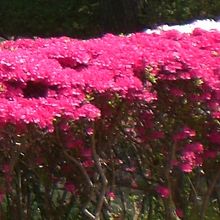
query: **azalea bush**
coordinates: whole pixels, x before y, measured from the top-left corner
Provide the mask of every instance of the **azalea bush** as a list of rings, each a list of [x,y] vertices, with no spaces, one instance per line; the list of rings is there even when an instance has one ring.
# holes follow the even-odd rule
[[[173,30],[156,34],[139,33],[126,36],[116,36],[108,34],[101,38],[86,40],[77,40],[66,37],[45,39],[21,39],[14,41],[5,41],[0,44],[0,133],[1,152],[0,156],[1,176],[0,183],[1,219],[49,219],[202,219],[219,216],[220,199],[219,195],[220,167],[219,161],[220,139],[220,89],[220,32],[196,29],[189,35]]]

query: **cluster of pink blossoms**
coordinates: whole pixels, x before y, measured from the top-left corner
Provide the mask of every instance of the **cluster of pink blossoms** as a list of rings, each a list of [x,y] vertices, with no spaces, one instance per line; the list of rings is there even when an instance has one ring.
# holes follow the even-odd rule
[[[0,96],[1,102],[0,115],[0,123],[11,123],[17,125],[21,123],[27,124],[32,123],[36,124],[41,128],[45,128],[53,132],[53,121],[57,118],[66,118],[70,120],[77,120],[81,118],[86,118],[90,121],[100,117],[100,110],[88,100],[93,99],[94,94],[116,94],[132,99],[143,99],[149,101],[156,97],[149,92],[148,88],[145,89],[141,81],[134,75],[134,65],[140,58],[137,46],[132,46],[129,38],[110,36],[110,35],[101,39],[97,39],[85,41],[74,40],[66,37],[60,38],[28,40],[26,39],[5,42],[0,45]]]
[[[89,121],[94,121],[107,115],[110,108],[109,103],[115,97],[119,97],[125,103],[138,103],[146,107],[145,111],[151,111],[150,106],[155,109],[159,100],[158,91],[155,85],[159,85],[163,82],[168,84],[166,88],[170,99],[186,98],[190,101],[204,104],[207,108],[207,112],[213,120],[218,120],[220,116],[220,32],[216,31],[209,32],[196,28],[191,34],[181,33],[174,30],[153,34],[139,33],[128,36],[121,36],[107,35],[101,38],[86,40],[77,40],[66,37],[45,39],[21,39],[14,41],[7,41],[0,44],[0,125],[13,124],[19,127],[29,124],[33,124],[50,132],[54,132],[54,124],[57,119],[65,121],[76,121],[83,118]],[[180,153],[182,171],[190,171],[200,163],[202,159],[197,162],[198,158],[202,158],[203,149],[198,150],[194,143],[186,143],[187,145]],[[193,81],[198,91],[189,91],[185,88],[180,88],[173,86],[169,86],[169,82],[177,82],[182,81]],[[213,144],[219,145],[219,127],[213,127],[207,136]],[[197,135],[188,129],[173,138],[177,141]],[[165,135],[160,131],[155,131],[150,134],[154,140]]]

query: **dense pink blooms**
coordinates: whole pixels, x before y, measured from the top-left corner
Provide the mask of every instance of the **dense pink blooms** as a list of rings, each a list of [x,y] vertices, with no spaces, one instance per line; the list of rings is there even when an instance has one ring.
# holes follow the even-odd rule
[[[218,91],[220,84],[219,80],[220,44],[218,32],[194,31],[191,35],[181,34],[173,31],[163,32],[159,35],[153,34],[137,33],[127,37],[107,35],[102,38],[83,41],[72,39],[67,37],[46,39],[39,38],[34,40],[26,39],[20,39],[16,41],[7,41],[0,44],[0,73],[1,95],[0,122],[16,124],[23,122],[27,124],[32,123],[36,124],[40,127],[53,131],[53,125],[55,118],[67,117],[75,121],[85,117],[89,120],[94,120],[100,117],[102,113],[92,101],[97,94],[108,94],[115,93],[126,99],[150,101],[156,99],[156,92],[151,90],[152,83],[144,83],[144,76],[146,69],[157,80],[200,79],[208,85],[212,91],[213,95]],[[170,88],[170,95],[182,97],[185,93],[181,88]],[[192,136],[193,132],[187,131],[176,135],[173,139],[183,139],[187,136]],[[219,119],[219,113],[215,111],[212,116]]]
[[[196,167],[201,166],[203,161],[202,160],[201,154],[203,153],[204,149],[203,145],[201,143],[195,142],[197,143],[192,143],[185,145],[184,149],[181,155],[181,162],[179,166],[182,171],[185,172],[190,172]]]
[[[174,201],[178,186],[179,170],[183,173],[190,173],[197,169],[206,173],[208,169],[216,166],[215,160],[220,152],[220,133],[219,129],[220,105],[220,32],[195,29],[191,34],[185,34],[174,30],[168,31],[162,31],[158,34],[137,33],[126,36],[116,36],[108,34],[100,38],[85,40],[77,40],[66,37],[45,39],[21,39],[14,41],[8,41],[0,43],[0,128],[1,162],[3,185],[10,191],[9,186],[17,171],[16,164],[27,181],[29,180],[24,173],[29,170],[36,179],[43,180],[49,186],[63,184],[63,189],[75,196],[84,196],[78,201],[86,201],[86,196],[98,197],[99,192],[102,192],[102,174],[106,175],[108,185],[104,194],[112,201],[119,195],[112,192],[107,193],[108,187],[123,183],[126,188],[134,189],[131,193],[141,190],[148,190],[147,195],[153,195],[154,187],[161,198],[166,199],[172,194]],[[101,173],[95,156],[99,156],[99,161],[104,173]],[[175,211],[179,217],[184,216],[180,208]],[[90,180],[92,183],[91,196],[88,192]],[[89,205],[89,210],[94,210],[92,201]],[[168,187],[157,183],[169,184]],[[192,175],[193,180],[199,175]],[[187,191],[192,190],[188,186]]]

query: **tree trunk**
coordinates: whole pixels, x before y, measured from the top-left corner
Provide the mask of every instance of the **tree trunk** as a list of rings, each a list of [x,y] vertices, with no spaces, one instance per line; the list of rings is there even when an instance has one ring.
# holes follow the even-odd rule
[[[118,1],[112,0],[101,0],[100,3],[100,17],[102,24],[102,28],[103,32],[120,33],[127,33],[136,31],[139,27],[140,26],[138,16],[138,4],[140,0],[116,0]]]

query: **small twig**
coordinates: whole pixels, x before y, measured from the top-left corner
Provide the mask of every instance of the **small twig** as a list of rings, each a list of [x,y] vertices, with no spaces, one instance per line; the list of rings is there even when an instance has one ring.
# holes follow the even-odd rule
[[[172,162],[174,161],[175,157],[176,147],[176,143],[174,143],[171,148],[171,152],[170,152],[165,171],[165,176],[167,181],[168,187],[169,191],[170,189],[170,194],[167,206],[167,219],[171,219],[180,220],[178,216],[176,214],[175,209],[175,205],[173,200],[172,191],[172,187],[170,173],[172,169]]]
[[[190,178],[189,177],[188,175],[187,178],[195,195],[196,200],[196,204],[198,207],[198,199],[199,197],[197,192]]]
[[[215,186],[216,186],[216,184],[220,177],[220,166],[218,170],[218,171],[215,176],[211,183],[211,184],[208,189],[205,195],[201,209],[201,220],[204,220],[205,219],[205,215],[207,208],[209,200],[210,197],[213,191]]]
[[[92,220],[95,220],[97,218],[95,216],[86,209],[84,209],[84,214]]]
[[[124,219],[126,215],[126,210],[128,210],[127,205],[125,200],[123,190],[122,192],[121,186],[118,186],[119,191],[120,195],[120,197],[122,204],[123,215]]]
[[[17,218],[22,219],[23,217],[23,213],[22,209],[23,211],[22,204],[22,189],[21,176],[20,169],[18,166],[17,177],[17,181],[18,181],[16,185],[17,200],[17,204],[16,204],[17,206],[19,217]]]
[[[134,204],[134,213],[133,220],[136,220],[140,219],[141,212],[141,208],[143,207],[139,207],[139,203],[136,201],[135,200],[133,206]],[[141,204],[143,200],[144,199],[142,199]]]
[[[198,198],[198,194],[190,178],[187,176],[187,178],[191,186],[194,193],[196,197],[197,198]]]
[[[93,188],[93,184],[90,178],[82,164],[82,163],[77,160],[69,154],[68,155],[67,149],[66,151],[61,140],[58,128],[56,128],[56,136],[58,141],[60,145],[63,149],[64,156],[67,158],[65,159],[67,159],[76,165],[79,169],[83,175],[87,183],[90,188]]]
[[[135,155],[137,162],[137,166],[139,170],[141,175],[147,184],[148,184],[148,181],[150,181],[146,176],[143,169],[144,167],[142,163],[141,153],[140,155],[139,153],[136,146],[134,144],[130,145],[132,146],[134,150],[133,152]]]
[[[87,182],[90,188],[93,188],[93,184],[90,178],[85,169],[81,163],[81,162],[78,161],[73,157],[66,152],[68,151],[64,151],[64,154],[66,158],[77,166],[83,175]]]
[[[152,195],[150,195],[148,199],[149,203],[149,205],[147,219],[150,219],[148,220],[152,219],[153,213],[153,202]]]
[[[64,154],[68,160],[69,160],[77,166],[83,175],[90,189],[90,195],[93,192],[94,186],[90,178],[82,164],[73,157],[70,155],[65,151],[64,150]],[[89,203],[91,198],[90,197],[89,195],[88,198],[88,199],[83,206],[82,211],[83,209],[83,213],[92,220],[95,219],[92,213],[90,213],[87,209],[87,207]]]
[[[31,194],[30,190],[29,186],[30,188],[29,183],[30,185],[29,181],[30,181],[28,177],[27,181],[28,180],[26,183],[26,187],[27,197],[27,206],[26,207],[27,211],[26,216],[27,220],[30,220],[31,218]]]
[[[60,136],[59,131],[60,130],[56,129],[56,136],[58,141],[60,145],[63,149],[63,153],[67,160],[71,161],[71,162],[77,166],[84,177],[88,185],[90,192],[88,196],[88,199],[83,206],[83,208],[82,209],[84,214],[91,219],[95,219],[92,217],[94,217],[87,209],[87,207],[91,199],[90,195],[91,195],[94,189],[94,187],[93,183],[90,178],[86,170],[80,161],[79,161],[70,155],[66,149],[65,151],[65,149],[62,142]]]
[[[93,158],[99,174],[100,174],[101,179],[102,183],[102,188],[99,197],[98,203],[96,209],[95,215],[95,219],[99,220],[100,218],[100,216],[103,205],[105,199],[105,195],[108,182],[108,181],[105,175],[101,164],[100,159],[96,151],[95,133],[95,131],[92,136],[92,148]]]

